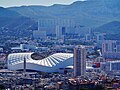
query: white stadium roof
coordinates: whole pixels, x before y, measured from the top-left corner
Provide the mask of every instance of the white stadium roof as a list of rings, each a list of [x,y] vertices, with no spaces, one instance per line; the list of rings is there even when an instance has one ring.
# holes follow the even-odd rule
[[[14,54],[9,54],[8,59],[8,69],[13,70],[20,70],[24,68],[24,59],[26,59],[26,69],[31,70],[41,71],[46,72],[58,72],[58,69],[61,68],[66,68],[68,66],[73,66],[73,54],[69,53],[58,53],[54,54],[42,59],[38,60],[35,60],[30,56],[34,53],[12,53]]]
[[[36,60],[31,57],[33,54],[36,54],[34,53],[12,53],[14,54],[9,54],[8,57],[8,62],[7,60],[8,65],[8,69],[11,70],[20,70],[24,69],[24,58],[26,61],[26,69],[28,70],[32,70],[46,72],[59,72],[59,69],[62,68],[69,68],[73,69],[73,54],[71,53],[56,53],[45,58]],[[93,69],[93,67],[87,67],[86,65],[86,69]]]

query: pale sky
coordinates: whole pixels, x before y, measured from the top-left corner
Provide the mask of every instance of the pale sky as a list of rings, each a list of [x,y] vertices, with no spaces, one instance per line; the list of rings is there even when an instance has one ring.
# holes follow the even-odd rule
[[[76,1],[85,1],[83,0],[0,0],[0,6],[5,7],[19,6],[26,5],[26,6],[29,5],[40,5],[49,6],[55,4],[70,4]]]

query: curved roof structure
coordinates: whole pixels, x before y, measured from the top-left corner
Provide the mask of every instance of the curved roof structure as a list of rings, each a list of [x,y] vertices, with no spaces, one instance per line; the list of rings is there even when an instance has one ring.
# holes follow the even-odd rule
[[[58,53],[54,54],[42,59],[38,60],[36,60],[31,57],[33,53],[12,53],[14,54],[9,54],[8,59],[8,69],[13,70],[20,70],[24,68],[24,58],[26,61],[26,69],[39,71],[48,72],[58,72],[59,68],[64,68],[68,66],[73,66],[73,54],[69,53]]]

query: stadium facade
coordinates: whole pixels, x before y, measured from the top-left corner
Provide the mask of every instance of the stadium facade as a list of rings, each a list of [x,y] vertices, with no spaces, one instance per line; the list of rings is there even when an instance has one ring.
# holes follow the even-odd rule
[[[24,68],[24,58],[26,61],[26,69],[28,70],[32,70],[46,72],[50,73],[53,72],[59,72],[60,69],[66,68],[70,66],[73,66],[73,54],[69,53],[56,53],[47,57],[40,59],[36,59],[31,56],[35,53],[12,53],[14,54],[9,54],[8,57],[8,62],[7,60],[8,65],[8,69],[11,70],[23,70]]]

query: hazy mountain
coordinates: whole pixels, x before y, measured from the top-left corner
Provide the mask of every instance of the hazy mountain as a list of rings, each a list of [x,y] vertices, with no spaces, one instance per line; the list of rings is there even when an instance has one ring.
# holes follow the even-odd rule
[[[113,21],[120,21],[120,0],[90,0],[86,1],[77,1],[73,3],[70,5],[64,5],[56,4],[52,6],[30,6],[14,7],[9,8],[7,9],[15,11],[24,16],[25,16],[36,19],[37,20],[41,18],[62,18],[60,19],[67,18],[73,18],[76,22],[78,24],[87,26],[91,27],[95,27],[103,24],[106,23]]]
[[[6,9],[2,7],[0,7],[0,17],[19,17],[20,15],[20,14],[14,11]]]
[[[78,26],[91,27],[96,28],[97,31],[112,33],[119,33],[119,24],[117,24],[120,20],[120,0],[89,0],[85,1],[77,1],[69,5],[65,5],[57,4],[50,6],[24,6],[18,7],[2,8],[1,6],[0,11],[0,30],[4,32],[1,32],[2,35],[8,33],[13,35],[15,34],[12,32],[18,33],[14,35],[23,35],[25,36],[26,34],[28,35],[31,31],[32,30],[37,29],[37,23],[38,19],[44,19],[49,18],[47,19],[56,18],[64,19],[69,18],[75,20]],[[113,22],[113,21],[117,21],[118,22]],[[118,25],[116,28],[115,25]],[[79,30],[81,30],[80,32],[82,31],[82,29]],[[86,31],[87,30],[83,30],[84,31]],[[99,27],[97,28],[95,27]],[[109,23],[110,22],[112,23]],[[103,25],[104,24],[106,25]]]
[[[113,39],[118,40],[116,39],[120,40],[120,21],[115,21],[108,23],[96,28],[95,31],[97,31],[98,33],[98,31],[103,33],[107,33],[107,35],[106,39]]]
[[[119,33],[120,35],[120,21],[114,21],[109,23],[108,23],[96,28],[95,31],[104,32],[104,33],[113,34],[118,34]]]
[[[2,35],[9,36],[7,35],[12,36],[10,35],[14,36],[15,36],[15,35],[19,37],[20,36],[24,35],[25,37],[25,34],[28,34],[30,30],[35,28],[37,28],[32,26],[34,25],[35,27],[36,22],[33,20],[27,17],[23,16],[16,12],[11,10],[9,10],[5,8],[0,7],[0,32],[1,30],[0,35]]]

